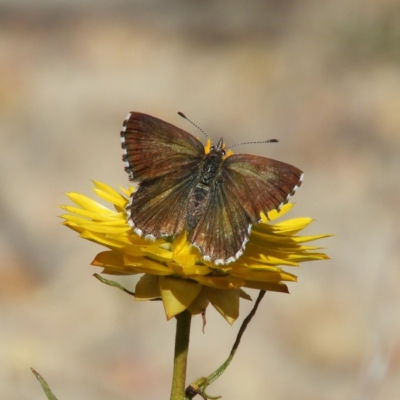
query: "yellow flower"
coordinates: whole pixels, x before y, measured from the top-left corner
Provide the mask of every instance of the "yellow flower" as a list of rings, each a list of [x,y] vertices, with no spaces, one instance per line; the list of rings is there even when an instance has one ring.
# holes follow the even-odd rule
[[[283,270],[280,266],[295,267],[301,262],[328,259],[327,255],[318,251],[321,247],[304,245],[304,243],[331,236],[326,234],[309,236],[300,236],[296,234],[312,222],[312,218],[297,218],[274,224],[270,222],[290,211],[294,204],[285,204],[279,213],[275,211],[268,213],[268,218],[263,214],[261,224],[253,225],[249,241],[242,257],[228,265],[216,266],[203,261],[198,250],[187,241],[185,231],[173,239],[163,238],[152,242],[137,236],[131,229],[127,222],[125,209],[130,195],[133,191],[132,187],[126,190],[121,188],[123,195],[103,183],[95,181],[93,190],[97,196],[113,205],[114,209],[108,208],[88,197],[78,193],[66,194],[77,206],[62,206],[69,214],[62,215],[64,225],[78,232],[81,237],[105,246],[109,249],[97,255],[91,264],[103,268],[103,273],[118,275],[144,274],[137,283],[135,290],[135,300],[143,301],[161,297],[168,320],[187,308],[193,315],[203,312],[210,302],[231,325],[239,315],[239,298],[250,299],[250,296],[241,288],[247,288],[289,293],[285,281],[296,281],[296,276]]]

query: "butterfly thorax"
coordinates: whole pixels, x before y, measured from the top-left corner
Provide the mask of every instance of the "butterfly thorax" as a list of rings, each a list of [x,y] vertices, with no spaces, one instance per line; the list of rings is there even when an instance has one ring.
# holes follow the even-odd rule
[[[197,224],[207,208],[210,198],[210,194],[214,191],[215,185],[221,184],[221,168],[224,161],[225,152],[222,148],[222,138],[217,146],[211,147],[210,152],[204,155],[202,162],[199,165],[198,177],[191,193],[188,204],[186,227],[187,231],[191,231]]]
[[[223,162],[224,152],[211,149],[210,153],[205,155],[203,161],[200,166],[199,177],[201,182],[207,185],[212,184],[213,180],[218,176],[220,172],[221,166]]]

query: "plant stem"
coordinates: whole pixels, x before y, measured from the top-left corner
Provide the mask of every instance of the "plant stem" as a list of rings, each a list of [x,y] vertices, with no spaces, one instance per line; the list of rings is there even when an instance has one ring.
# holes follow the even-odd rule
[[[266,292],[265,290],[260,290],[258,297],[253,308],[247,317],[246,317],[241,326],[236,339],[229,356],[227,360],[215,371],[207,377],[202,377],[197,379],[191,383],[187,389],[187,396],[185,400],[191,400],[195,395],[199,394],[205,399],[218,399],[222,396],[212,396],[208,395],[205,391],[209,385],[215,381],[227,368],[231,362],[240,343],[242,337],[248,325],[257,312],[258,307],[264,296]]]
[[[186,310],[176,316],[177,322],[175,342],[174,365],[171,395],[170,400],[183,400],[185,397],[185,386],[186,376],[187,360],[189,345],[190,330],[192,315]]]

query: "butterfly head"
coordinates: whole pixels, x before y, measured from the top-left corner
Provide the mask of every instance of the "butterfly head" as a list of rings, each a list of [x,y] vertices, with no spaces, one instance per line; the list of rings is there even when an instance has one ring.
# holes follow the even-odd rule
[[[217,145],[211,145],[211,141],[209,139],[205,147],[205,153],[208,154],[217,156],[223,158],[223,159],[232,154],[231,150],[226,151],[226,145],[223,140],[223,138],[221,138],[218,143]]]

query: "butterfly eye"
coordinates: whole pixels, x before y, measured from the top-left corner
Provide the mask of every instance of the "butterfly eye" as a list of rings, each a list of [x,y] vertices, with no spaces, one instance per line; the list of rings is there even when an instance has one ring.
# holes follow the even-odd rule
[[[226,152],[223,148],[221,152],[224,157],[226,154]]]

